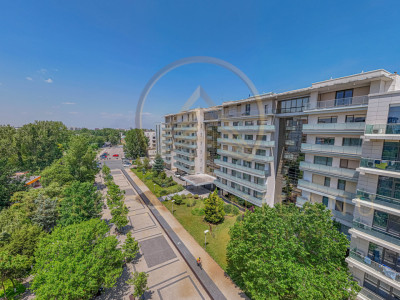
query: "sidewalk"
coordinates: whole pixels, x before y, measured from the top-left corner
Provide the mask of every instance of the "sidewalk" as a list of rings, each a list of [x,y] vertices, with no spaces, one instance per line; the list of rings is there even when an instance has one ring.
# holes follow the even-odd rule
[[[245,295],[232,281],[226,274],[224,271],[212,258],[195,240],[183,227],[170,212],[158,199],[136,175],[130,170],[124,170],[127,174],[141,191],[137,192],[142,192],[142,196],[146,197],[171,229],[183,243],[184,245],[193,257],[193,261],[188,261],[188,264],[193,264],[195,271],[196,267],[195,257],[201,257],[203,268],[207,275],[227,299],[248,299]]]

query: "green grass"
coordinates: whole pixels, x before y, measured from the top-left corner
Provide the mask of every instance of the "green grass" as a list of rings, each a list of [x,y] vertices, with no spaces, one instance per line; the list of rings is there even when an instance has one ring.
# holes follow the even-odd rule
[[[178,192],[183,190],[184,188],[182,185],[178,184],[175,185],[170,187],[162,187],[152,181],[152,179],[146,179],[146,177],[152,177],[152,173],[148,171],[144,176],[142,172],[136,169],[131,169],[146,185],[150,190],[150,191],[158,197]],[[165,193],[161,193],[164,189]]]
[[[187,207],[186,203],[193,200],[190,200],[185,199],[181,205],[174,204],[174,216],[202,247],[204,247],[205,238],[204,233],[205,230],[210,230],[207,234],[207,245],[206,250],[225,271],[227,266],[226,257],[226,248],[230,238],[229,234],[229,230],[234,224],[236,220],[236,216],[225,216],[225,220],[222,224],[212,225],[212,233],[211,231],[209,223],[204,221],[204,216],[198,216],[191,213],[192,209],[197,208],[204,208],[204,202],[199,199],[194,207]],[[163,204],[172,212],[172,201],[164,201]]]

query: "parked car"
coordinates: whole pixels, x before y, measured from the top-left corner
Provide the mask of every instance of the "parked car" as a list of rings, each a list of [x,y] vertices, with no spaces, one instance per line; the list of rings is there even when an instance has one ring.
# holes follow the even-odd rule
[[[119,155],[118,154],[114,154],[113,157],[119,157]]]

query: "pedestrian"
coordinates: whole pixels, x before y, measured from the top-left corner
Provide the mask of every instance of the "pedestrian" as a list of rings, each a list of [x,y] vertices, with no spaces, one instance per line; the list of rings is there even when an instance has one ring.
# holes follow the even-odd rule
[[[201,266],[201,259],[199,256],[197,259],[197,265],[201,268],[199,269],[203,268]]]

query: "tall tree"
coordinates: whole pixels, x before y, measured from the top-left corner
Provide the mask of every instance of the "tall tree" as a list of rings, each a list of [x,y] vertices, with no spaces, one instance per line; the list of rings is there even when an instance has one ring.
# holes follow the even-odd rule
[[[54,161],[51,165],[47,167],[40,173],[41,175],[41,182],[42,186],[46,187],[53,183],[56,183],[61,186],[70,183],[74,180],[74,178],[71,174],[69,169],[65,162],[64,163],[63,159],[59,159],[59,160]]]
[[[45,230],[49,232],[56,225],[58,218],[58,202],[42,195],[38,195],[40,196],[34,201],[37,207],[36,211],[32,214],[32,222],[40,226]]]
[[[358,286],[349,273],[345,259],[346,251],[349,243],[346,237],[337,231],[332,222],[330,212],[321,204],[312,205],[307,203],[301,210],[293,205],[278,205],[273,208],[266,205],[251,212],[247,212],[243,220],[234,224],[230,231],[231,238],[227,247],[228,273],[237,284],[253,299],[343,299],[354,298],[358,290]]]
[[[204,219],[208,222],[215,224],[223,222],[224,220],[225,213],[224,208],[224,203],[222,199],[218,196],[217,191],[216,189],[214,192],[210,193],[208,197],[204,200],[205,208],[204,207],[205,213],[205,217]]]
[[[154,163],[152,168],[154,172],[156,172],[158,174],[163,171],[164,171],[164,162],[160,154],[157,154],[155,158]]]
[[[138,157],[142,157],[146,156],[146,153],[148,145],[148,140],[144,134],[143,130],[141,129],[132,129],[128,131],[127,130],[125,137],[124,151],[127,157],[133,158]]]
[[[0,251],[0,279],[4,291],[4,295],[6,294],[5,283],[8,280],[10,280],[15,290],[16,286],[15,287],[15,282],[27,275],[27,271],[31,263],[30,259],[26,256],[22,255],[14,255],[14,256],[9,253],[5,251]]]
[[[37,171],[43,169],[55,160],[60,158],[67,143],[69,138],[69,134],[65,125],[61,122],[49,121],[37,121],[34,123],[27,124],[18,129],[15,136],[16,142],[16,148],[20,167],[27,171]]]
[[[4,159],[7,159],[8,164],[10,164],[10,166],[16,166],[17,162],[17,156],[16,154],[17,152],[15,140],[16,130],[15,128],[9,125],[0,125],[0,157]]]
[[[78,181],[75,181],[68,187],[64,191],[64,197],[61,202],[59,210],[60,218],[59,223],[65,226],[84,221],[94,218],[100,217],[100,215],[102,208],[101,194],[97,190],[90,182],[86,182],[82,183]]]
[[[131,274],[133,274],[133,277],[127,280],[126,282],[134,287],[134,291],[133,296],[136,297],[142,297],[144,293],[148,290],[147,283],[148,274],[144,272],[136,272]]]
[[[14,170],[11,165],[7,161],[9,160],[0,157],[0,210],[10,205],[10,199],[13,194],[18,191],[26,190],[24,182],[15,178],[14,175]]]
[[[132,235],[131,232],[128,232],[127,237],[124,244],[122,246],[123,251],[126,261],[129,262],[133,261],[137,255],[140,249],[139,244]]]
[[[64,160],[69,169],[70,174],[77,180],[83,182],[88,181],[93,182],[95,175],[98,171],[95,159],[96,158],[96,154],[89,146],[87,138],[80,136],[74,136],[71,140],[69,144],[69,148],[65,156],[64,155]]]
[[[41,240],[35,253],[36,264],[34,268],[34,276],[31,287],[35,293],[36,299],[91,299],[100,287],[109,288],[115,285],[117,279],[122,273],[123,255],[121,251],[118,247],[118,241],[116,237],[111,235],[106,235],[109,229],[106,223],[98,219],[91,219],[91,220],[64,227],[57,226],[53,232]]]

